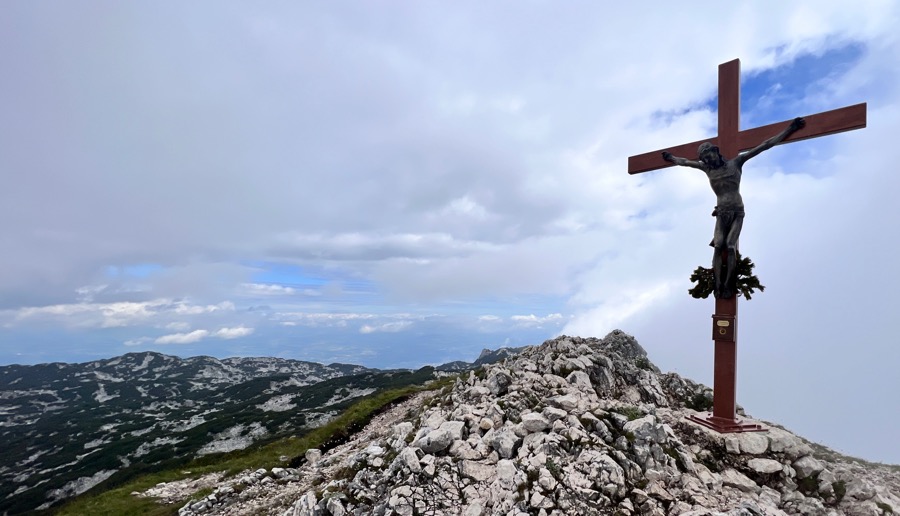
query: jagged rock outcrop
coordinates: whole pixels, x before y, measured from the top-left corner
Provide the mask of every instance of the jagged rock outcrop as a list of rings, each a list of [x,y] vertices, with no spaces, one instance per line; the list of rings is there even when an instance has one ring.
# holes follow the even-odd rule
[[[632,336],[614,330],[602,340],[562,336],[470,374],[436,395],[415,397],[379,417],[351,441],[322,455],[312,452],[298,470],[261,471],[219,485],[214,494],[183,506],[179,514],[239,514],[259,512],[289,516],[418,514],[503,515],[539,514],[702,515],[877,515],[900,511],[900,472],[867,468],[855,463],[818,459],[804,439],[772,426],[766,433],[718,434],[685,419],[710,400],[709,389],[673,374],[661,374]]]

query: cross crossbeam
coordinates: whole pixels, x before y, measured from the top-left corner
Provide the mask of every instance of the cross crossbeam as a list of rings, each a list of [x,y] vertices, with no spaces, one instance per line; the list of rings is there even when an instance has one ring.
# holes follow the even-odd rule
[[[677,156],[695,156],[700,144],[707,141],[719,147],[723,156],[733,158],[743,151],[753,148],[766,139],[780,132],[790,121],[785,121],[740,131],[740,61],[736,59],[719,65],[718,74],[718,135],[711,138],[628,157],[628,174],[637,174],[675,165],[663,159],[662,152],[667,151]],[[715,342],[714,365],[714,399],[713,412],[694,417],[693,420],[722,433],[764,430],[760,425],[736,418],[737,294],[728,298],[716,298],[713,333]],[[803,117],[806,126],[784,139],[781,143],[798,141],[866,127],[866,104],[862,103]]]
[[[866,102],[805,117],[806,125],[804,129],[787,137],[783,143],[794,142],[866,127]],[[700,144],[708,141],[720,147],[725,152],[725,146],[720,143],[718,137],[714,137],[629,157],[628,162],[628,174],[636,174],[673,166],[675,164],[663,160],[661,156],[662,151],[666,150],[677,156],[691,156],[697,153],[697,149]],[[791,120],[784,121],[741,131],[737,135],[737,153],[749,150],[762,141],[783,129]]]

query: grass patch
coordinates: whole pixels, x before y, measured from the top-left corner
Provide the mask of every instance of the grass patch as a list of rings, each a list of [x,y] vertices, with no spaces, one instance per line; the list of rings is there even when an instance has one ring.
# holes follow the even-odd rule
[[[55,514],[71,515],[75,516],[88,514],[101,516],[105,515],[140,516],[164,516],[175,515],[180,507],[189,500],[177,504],[163,505],[155,498],[139,497],[130,494],[135,491],[142,492],[162,482],[170,482],[184,479],[203,474],[205,472],[193,470],[190,475],[177,471],[165,471],[143,476],[133,480],[124,485],[93,495],[87,495],[76,498],[59,508]]]
[[[635,364],[639,369],[646,370],[653,370],[652,366],[648,358],[644,356],[635,359]]]
[[[545,467],[551,474],[555,479],[559,480],[562,475],[562,470],[561,466],[552,459],[553,458],[548,457],[545,463]]]
[[[835,496],[835,504],[838,504],[842,501],[846,494],[846,482],[842,480],[832,483],[832,489]]]
[[[536,468],[531,468],[526,471],[526,476],[529,488],[533,487],[534,483],[536,483],[539,479],[539,470]]]
[[[817,475],[802,478],[798,482],[798,489],[804,494],[808,496],[816,496],[818,493],[818,484]]]
[[[620,414],[625,416],[630,421],[643,417],[645,413],[635,406],[626,405],[611,409],[612,411]]]
[[[704,392],[696,392],[685,404],[687,408],[700,412],[708,411],[713,408],[713,399]]]
[[[446,388],[456,381],[455,375],[433,381],[423,386],[413,385],[372,394],[354,403],[332,421],[301,436],[295,436],[225,454],[210,455],[199,458],[177,468],[144,475],[130,480],[126,483],[95,494],[90,493],[77,497],[59,508],[55,514],[77,516],[88,514],[95,516],[167,516],[177,514],[177,510],[187,502],[161,506],[156,499],[133,496],[131,492],[142,492],[162,482],[169,482],[199,477],[204,474],[223,471],[229,476],[248,469],[269,468],[285,465],[280,457],[289,457],[291,466],[299,465],[306,450],[314,448],[326,450],[345,442],[356,432],[363,428],[374,416],[385,410],[392,404],[401,401],[418,392]]]
[[[687,465],[684,460],[682,456],[674,447],[668,446],[663,446],[663,450],[666,454],[674,459],[677,467],[679,471],[686,472],[688,471]]]

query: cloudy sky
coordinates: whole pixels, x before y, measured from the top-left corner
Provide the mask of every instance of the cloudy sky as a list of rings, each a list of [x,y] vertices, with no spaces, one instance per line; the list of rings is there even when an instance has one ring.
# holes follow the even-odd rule
[[[814,440],[868,459],[900,463],[900,343],[897,336],[899,175],[894,153],[900,128],[900,3],[888,1],[696,2],[675,9],[672,3],[530,2],[6,2],[0,15],[0,364],[85,361],[149,349],[181,356],[272,356],[383,367],[410,367],[476,357],[482,348],[537,343],[560,334],[602,337],[616,327],[636,336],[659,368],[712,384],[711,301],[688,296],[690,271],[710,261],[714,197],[702,172],[674,168],[633,176],[626,174],[628,156],[715,135],[717,66],[738,57],[742,62],[742,127],[751,127],[868,101],[867,129],[777,147],[747,163],[742,187],[747,213],[740,249],[754,260],[766,291],[740,307],[739,402],[757,417],[774,420]]]

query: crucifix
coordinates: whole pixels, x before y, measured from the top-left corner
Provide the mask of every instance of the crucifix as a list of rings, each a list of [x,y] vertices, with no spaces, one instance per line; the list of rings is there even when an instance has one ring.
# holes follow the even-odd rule
[[[795,119],[740,131],[740,61],[736,59],[718,66],[718,135],[713,138],[628,157],[628,174],[637,174],[676,165],[688,166],[706,171],[719,203],[713,213],[717,218],[713,243],[714,249],[713,269],[715,276],[715,312],[713,316],[714,364],[713,411],[690,417],[696,422],[722,433],[765,430],[761,425],[736,417],[737,293],[734,287],[737,245],[744,215],[739,186],[743,162],[775,145],[864,128],[866,124],[866,104],[862,103]],[[697,161],[680,157],[699,155]]]

